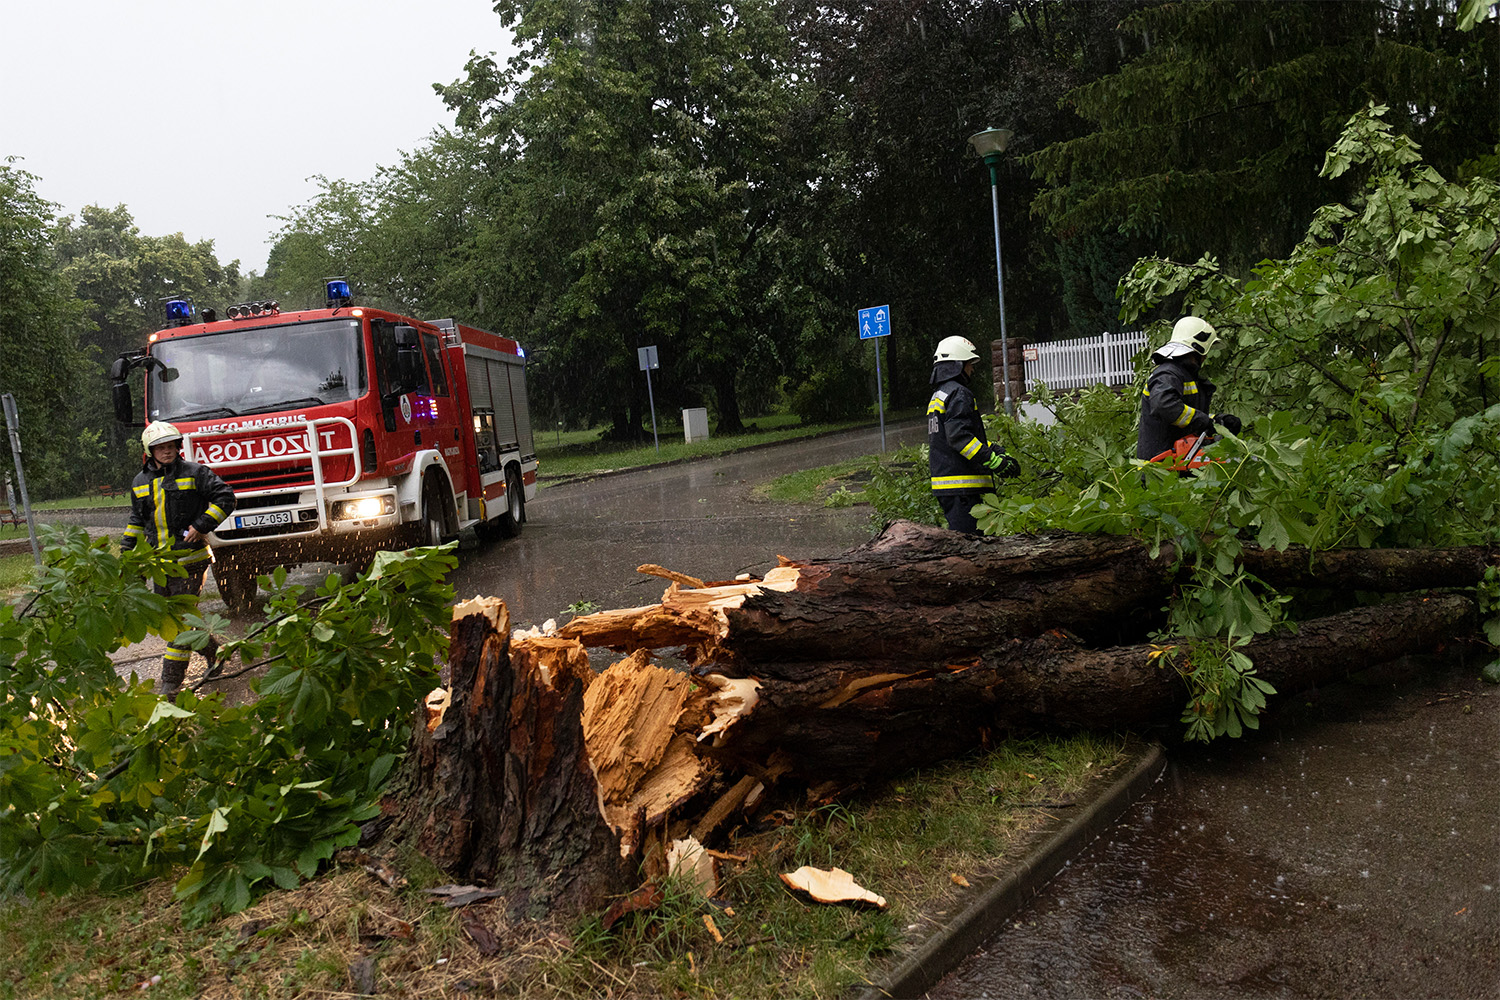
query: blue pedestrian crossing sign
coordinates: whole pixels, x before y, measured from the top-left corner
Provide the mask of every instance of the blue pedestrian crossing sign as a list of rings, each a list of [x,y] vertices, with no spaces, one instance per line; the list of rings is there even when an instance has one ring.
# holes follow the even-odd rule
[[[857,311],[857,322],[860,340],[882,337],[890,335],[890,309],[888,305],[862,308]]]

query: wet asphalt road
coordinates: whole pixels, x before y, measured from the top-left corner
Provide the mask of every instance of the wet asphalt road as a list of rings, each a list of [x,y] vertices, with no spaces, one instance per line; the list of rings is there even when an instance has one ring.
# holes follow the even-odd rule
[[[566,607],[585,600],[603,609],[635,607],[659,601],[667,581],[637,574],[636,566],[652,563],[708,581],[723,581],[745,572],[759,574],[776,565],[777,555],[803,559],[837,554],[870,538],[870,507],[831,509],[756,502],[749,497],[753,486],[784,474],[877,453],[880,449],[879,429],[869,429],[591,480],[543,487],[527,509],[527,521],[519,538],[485,543],[478,550],[466,553],[450,579],[460,600],[477,595],[500,597],[508,604],[514,625],[539,625],[552,616],[566,622]],[[925,439],[925,423],[911,422],[887,429],[887,450]]]
[[[1393,671],[1290,700],[1258,736],[1196,751],[1167,742],[1173,760],[1163,781],[1049,885],[1040,897],[928,995],[934,998],[1319,998],[1500,998],[1500,691],[1476,680],[1477,665],[1404,675]]]

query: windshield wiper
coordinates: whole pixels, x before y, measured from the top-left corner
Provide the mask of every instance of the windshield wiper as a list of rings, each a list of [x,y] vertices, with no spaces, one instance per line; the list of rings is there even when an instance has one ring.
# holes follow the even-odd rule
[[[174,415],[172,419],[177,420],[191,420],[212,417],[230,417],[239,416],[240,413],[230,408],[221,406],[187,413]]]
[[[325,400],[315,396],[310,396],[293,400],[279,401],[273,404],[257,406],[241,411],[245,414],[259,413],[297,407],[325,405]]]

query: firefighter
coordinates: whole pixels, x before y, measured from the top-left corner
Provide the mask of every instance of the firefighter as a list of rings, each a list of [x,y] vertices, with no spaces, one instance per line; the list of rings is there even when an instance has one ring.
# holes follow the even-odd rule
[[[144,466],[132,482],[132,509],[120,548],[127,551],[143,540],[148,545],[168,547],[176,553],[188,576],[167,578],[165,585],[157,584],[157,593],[165,595],[199,594],[210,560],[206,537],[236,506],[232,488],[205,466],[181,458],[181,433],[170,423],[155,420],[144,431],[141,439],[146,452]],[[191,652],[188,647],[171,642],[164,655],[158,692],[163,698],[174,698],[181,689]]]
[[[1153,368],[1141,398],[1136,455],[1138,459],[1149,460],[1172,448],[1177,439],[1213,431],[1215,423],[1221,424],[1232,433],[1239,434],[1242,425],[1239,418],[1231,414],[1209,415],[1216,386],[1199,374],[1203,358],[1220,341],[1214,327],[1199,317],[1189,316],[1178,320],[1167,343],[1152,354]]]
[[[1020,473],[1020,464],[1001,449],[989,443],[968,384],[979,356],[973,344],[961,336],[951,336],[938,342],[930,383],[936,387],[928,405],[929,465],[931,489],[943,511],[950,529],[976,535],[980,533],[971,510],[985,493],[995,491],[994,477],[1010,478]]]

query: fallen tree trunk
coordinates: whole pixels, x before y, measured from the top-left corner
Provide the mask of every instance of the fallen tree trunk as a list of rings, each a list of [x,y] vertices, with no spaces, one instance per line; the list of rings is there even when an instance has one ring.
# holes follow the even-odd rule
[[[831,661],[762,663],[755,666],[756,703],[716,739],[710,755],[730,771],[782,754],[793,775],[809,781],[863,780],[933,763],[974,749],[1006,731],[1067,727],[1115,729],[1172,723],[1182,712],[1187,690],[1175,671],[1150,660],[1150,644],[1090,650],[1063,633],[1051,632],[1033,638],[1010,641],[967,661]],[[1285,631],[1255,638],[1243,651],[1254,660],[1257,673],[1284,696],[1402,656],[1430,652],[1473,628],[1475,603],[1464,595],[1450,594],[1368,607],[1302,623],[1296,633]]]
[[[785,561],[763,578],[713,585],[651,565],[642,570],[672,580],[660,604],[578,617],[554,637],[507,638],[501,602],[481,598],[455,610],[450,703],[415,735],[398,795],[390,797],[387,840],[411,844],[457,877],[490,882],[507,892],[512,909],[591,905],[629,888],[636,857],[682,857],[762,799],[765,786],[787,776],[812,784],[861,782],[951,758],[1013,731],[1061,726],[1117,729],[1177,721],[1187,693],[1176,671],[1153,662],[1141,628],[1181,577],[1174,555],[1122,537],[1055,534],[1033,538],[979,539],[901,522],[870,542],[834,560]],[[1466,594],[1444,593],[1358,608],[1257,638],[1245,649],[1260,676],[1287,694],[1400,656],[1430,652],[1473,632],[1475,604]],[[1245,564],[1268,581],[1366,589],[1472,585],[1496,559],[1492,550],[1470,549],[1433,553],[1246,553]],[[583,645],[608,646],[631,653],[595,678]],[[652,662],[653,650],[682,649],[693,670],[672,670]],[[1097,642],[1115,633],[1131,636],[1124,642]]]
[[[933,659],[981,652],[1001,638],[1026,638],[1057,628],[1077,633],[1093,646],[1138,640],[1185,574],[1169,544],[1153,556],[1147,545],[1129,537],[1062,533],[982,539],[911,522],[894,522],[879,537],[832,560],[785,561],[762,582],[686,590],[673,584],[659,605],[576,618],[559,633],[588,645],[622,649],[684,647],[693,664],[764,663],[782,659]],[[1445,550],[1357,550],[1310,554],[1300,548],[1279,552],[1247,547],[1242,563],[1272,585],[1394,592],[1474,585],[1497,560],[1496,551],[1479,547]]]

